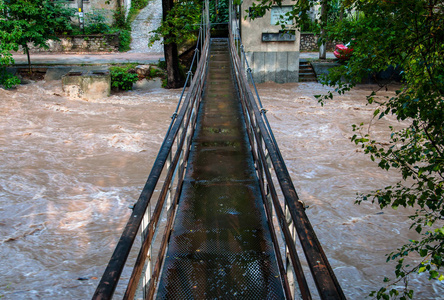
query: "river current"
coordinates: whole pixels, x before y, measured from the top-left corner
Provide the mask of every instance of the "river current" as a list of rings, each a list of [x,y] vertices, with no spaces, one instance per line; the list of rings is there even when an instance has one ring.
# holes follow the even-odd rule
[[[67,99],[63,94],[60,81],[41,81],[19,86],[16,90],[0,90],[0,278],[0,299],[90,299],[109,259],[130,213],[129,207],[136,201],[152,166],[180,95],[180,90],[164,90],[153,84],[151,88],[113,94],[110,98],[88,101]],[[268,83],[257,86],[263,103],[300,198],[309,206],[307,213],[348,299],[364,299],[369,292],[382,286],[383,276],[393,277],[394,263],[387,264],[385,255],[417,235],[409,231],[409,210],[403,209],[382,211],[370,203],[354,204],[358,192],[368,192],[396,182],[399,178],[398,173],[382,171],[349,138],[354,134],[350,125],[371,122],[375,106],[367,106],[365,98],[375,86],[363,85],[320,106],[313,95],[327,92],[327,88],[315,83],[273,84]],[[444,285],[437,281],[429,282],[424,274],[409,283],[418,290],[415,299],[444,299]],[[373,136],[386,140],[390,132],[387,125],[402,127],[392,118],[387,117],[371,124],[370,131]],[[381,96],[390,96],[394,91],[382,91]]]

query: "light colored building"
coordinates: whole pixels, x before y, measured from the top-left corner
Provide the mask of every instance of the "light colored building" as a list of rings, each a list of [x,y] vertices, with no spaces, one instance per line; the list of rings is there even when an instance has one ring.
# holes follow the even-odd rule
[[[259,83],[269,81],[280,83],[294,82],[298,82],[299,76],[300,33],[300,31],[292,28],[293,20],[286,20],[286,30],[282,31],[281,25],[276,25],[281,16],[288,12],[296,2],[291,0],[284,0],[281,7],[277,6],[273,6],[264,16],[251,20],[249,17],[248,7],[252,6],[253,0],[244,0],[238,10],[240,26],[240,33],[244,47],[255,81]]]
[[[128,14],[129,10],[131,7],[131,0],[61,0],[64,2],[70,7],[74,8],[78,11],[77,15],[82,10],[84,14],[94,13],[92,12],[100,13],[104,16],[109,24],[113,24],[113,17],[114,11],[121,7],[125,10],[126,17]]]

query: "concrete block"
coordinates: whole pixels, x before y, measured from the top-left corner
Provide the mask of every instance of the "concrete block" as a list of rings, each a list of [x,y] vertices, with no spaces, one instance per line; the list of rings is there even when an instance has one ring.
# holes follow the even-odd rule
[[[318,77],[322,77],[326,75],[330,72],[330,69],[336,67],[340,66],[340,64],[339,63],[331,62],[312,62],[311,64],[313,68],[314,71]]]
[[[286,52],[278,52],[276,55],[276,61],[275,82],[278,83],[285,83],[287,82],[287,78],[288,68],[287,70],[288,62],[288,56]]]
[[[265,55],[265,76],[264,80],[265,82],[270,81],[275,82],[276,78],[276,70],[277,56],[277,52],[266,52]]]
[[[59,80],[65,75],[71,71],[72,67],[68,67],[58,66],[59,67],[48,68],[44,77],[45,81],[48,81]]]
[[[253,72],[253,76],[256,83],[263,83],[265,80],[265,52],[254,52],[253,55],[253,68],[252,66]]]
[[[111,76],[109,72],[105,71],[90,71],[83,76],[82,88],[84,92],[84,98],[88,100],[101,99],[109,96],[111,92]]]
[[[82,76],[83,72],[77,71],[78,72],[72,71],[61,77],[63,78],[62,79],[62,88],[64,92],[68,97],[76,99],[83,99],[83,95],[82,82],[83,81]]]
[[[96,70],[91,71],[71,71],[62,77],[62,86],[63,90],[67,96],[76,99],[93,100],[102,98],[110,96],[111,86],[111,76],[108,71]]]
[[[288,65],[287,82],[298,82],[299,80],[299,52],[287,52],[288,58]]]

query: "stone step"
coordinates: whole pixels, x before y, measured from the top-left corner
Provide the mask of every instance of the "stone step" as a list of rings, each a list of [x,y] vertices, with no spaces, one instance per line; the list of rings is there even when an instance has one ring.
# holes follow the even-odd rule
[[[306,59],[301,59],[299,65],[299,82],[316,82],[317,80],[316,75],[309,61],[305,60]]]

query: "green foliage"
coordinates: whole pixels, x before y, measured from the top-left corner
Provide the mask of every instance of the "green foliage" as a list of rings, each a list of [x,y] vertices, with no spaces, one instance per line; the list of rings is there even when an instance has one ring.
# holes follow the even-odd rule
[[[164,71],[157,68],[152,68],[154,67],[150,68],[149,74],[149,78],[163,77],[165,76],[165,72]]]
[[[315,33],[319,33],[320,29],[323,24],[317,22],[313,22],[309,17],[308,13],[311,7],[320,3],[318,0],[303,0],[298,2],[298,4],[293,6],[293,10],[285,14],[281,19],[277,25],[281,25],[282,29],[288,29],[289,26],[286,25],[286,20],[293,20],[293,28],[308,28]],[[268,10],[275,6],[282,6],[282,0],[273,1],[265,0],[258,1],[254,1],[251,6],[248,10],[248,17],[253,20],[260,17],[263,17]]]
[[[227,23],[229,19],[229,5],[228,0],[214,0],[209,2],[210,22],[213,23]]]
[[[135,65],[133,64],[129,64],[131,65],[121,66],[114,66],[110,68],[111,79],[111,83],[112,87],[117,88],[121,90],[131,90],[134,82],[138,81],[138,76],[135,72],[134,69]]]
[[[20,79],[17,77],[7,72],[5,67],[0,67],[0,86],[2,86],[6,89],[8,89],[20,84]]]
[[[0,39],[0,72],[1,74],[0,83],[7,87],[10,87],[20,82],[4,71],[4,67],[13,62],[9,52],[18,50],[18,46],[22,46],[26,52],[28,48],[27,44],[30,43],[40,47],[47,48],[46,41],[50,39],[58,40],[57,34],[71,29],[70,19],[74,12],[72,9],[67,9],[60,3],[47,0],[1,0],[0,3]],[[28,61],[29,65],[32,62]]]
[[[125,16],[125,12],[124,8],[120,7],[118,9],[114,11],[114,23],[113,25],[115,28],[127,30],[131,30],[131,27],[130,22],[131,24],[130,16],[128,18],[128,20]],[[132,7],[129,14],[132,15],[132,13],[137,11],[138,13],[138,10],[136,10]]]
[[[149,0],[132,0],[131,5],[132,3],[132,7],[134,7],[136,9],[142,9],[148,4]]]
[[[124,52],[130,50],[131,38],[131,31],[123,29],[121,30],[120,31],[120,35],[119,42],[120,40],[119,49],[120,52]]]
[[[20,80],[16,77],[6,71],[6,67],[14,63],[12,56],[11,51],[17,51],[19,46],[15,43],[11,42],[9,43],[0,43],[0,85],[7,89],[19,84],[20,84]],[[9,32],[0,31],[0,40],[4,41],[12,39],[11,35],[19,35],[20,33],[16,31]],[[0,11],[2,4],[0,2]]]
[[[66,8],[60,3],[47,0],[5,0],[2,8],[5,18],[0,24],[0,31],[7,32],[19,31],[21,34],[10,36],[10,40],[4,41],[8,43],[12,42],[25,47],[27,43],[32,43],[36,46],[47,48],[46,41],[50,39],[58,40],[56,35],[71,29],[70,19],[74,14],[74,10]]]
[[[318,32],[318,24],[316,21],[309,19],[306,20],[306,21],[301,24],[301,32]]]
[[[110,25],[108,25],[105,15],[105,10],[103,9],[101,10],[94,10],[88,13],[85,13],[84,18],[84,28],[82,29],[77,26],[74,26],[71,31],[68,32],[70,35],[97,34],[109,33],[112,29]]]
[[[199,27],[201,12],[201,4],[197,2],[184,1],[180,1],[175,3],[174,7],[169,11],[166,20],[162,21],[161,25],[154,31],[155,35],[150,40],[151,45],[163,36],[165,44],[173,43],[180,44],[190,40],[196,40],[196,32],[198,31]]]
[[[109,32],[112,28],[107,24],[106,19],[104,15],[104,11],[102,10],[94,10],[90,13],[86,13],[85,16],[85,21],[84,28],[85,34],[96,34]]]
[[[428,273],[430,279],[443,280],[444,234],[444,195],[443,191],[444,179],[444,134],[443,130],[444,110],[444,24],[443,1],[408,0],[404,1],[349,1],[360,13],[359,17],[345,19],[330,28],[330,39],[349,41],[354,51],[351,59],[325,79],[325,83],[336,87],[336,92],[343,93],[378,71],[386,70],[388,66],[395,66],[402,71],[402,84],[393,97],[378,101],[379,107],[374,114],[375,119],[380,119],[389,114],[395,115],[398,120],[408,122],[406,128],[399,130],[392,129],[389,146],[385,146],[372,138],[371,134],[361,134],[361,126],[354,126],[356,133],[351,140],[360,145],[373,161],[377,162],[379,167],[386,170],[395,169],[401,173],[403,180],[392,186],[388,186],[361,196],[356,203],[371,201],[383,208],[413,207],[417,210],[409,217],[412,221],[411,228],[421,235],[418,241],[410,241],[389,255],[387,260],[396,260],[395,279],[389,286],[373,293],[378,299],[390,299],[401,295],[400,299],[413,299],[413,290],[408,288],[408,278],[415,273]],[[399,292],[395,287],[399,281],[404,282],[405,288]],[[374,92],[368,96],[368,103],[376,102]],[[413,259],[414,253],[422,258],[418,264]],[[323,102],[334,95],[330,94],[320,98]]]
[[[70,33],[72,34],[83,34],[83,32],[86,34],[104,34],[119,33],[119,51],[124,52],[130,50],[131,38],[131,28],[130,23],[125,17],[125,13],[123,8],[119,8],[114,11],[114,23],[112,28],[107,22],[105,15],[105,10],[95,10],[91,13],[85,13],[85,26],[82,32],[78,27]]]
[[[159,60],[157,64],[158,67],[164,70],[166,70],[166,64],[165,60]]]

